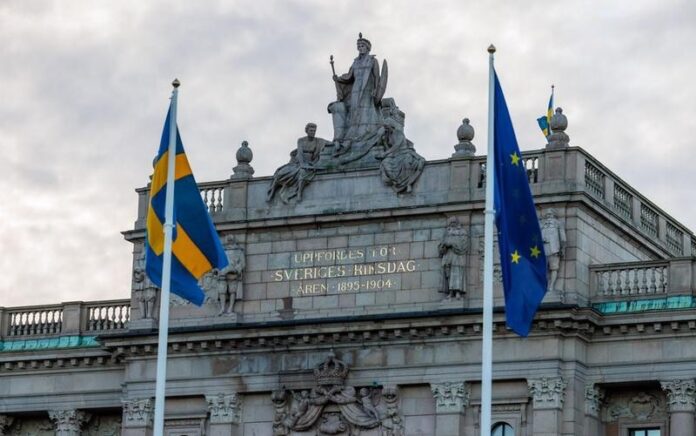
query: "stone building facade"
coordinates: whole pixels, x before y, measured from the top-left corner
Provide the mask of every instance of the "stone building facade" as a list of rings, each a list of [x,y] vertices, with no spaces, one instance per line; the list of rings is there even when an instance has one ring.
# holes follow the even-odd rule
[[[272,177],[253,177],[251,148],[245,143],[237,154],[238,164],[231,179],[200,184],[200,190],[236,270],[203,278],[208,298],[200,309],[174,297],[171,301],[165,433],[170,436],[262,436],[281,435],[446,436],[479,434],[485,158],[474,155],[473,130],[466,119],[453,157],[425,163],[402,133],[404,114],[386,97],[381,104],[384,128],[376,142],[339,139],[339,151],[326,140],[317,150],[309,124],[293,159]],[[505,327],[499,270],[495,284],[492,434],[510,436],[593,435],[620,436],[695,436],[696,386],[696,240],[693,234],[581,148],[569,146],[563,119],[558,118],[546,149],[524,152],[522,157],[541,220],[552,210],[561,249],[556,281],[547,294],[528,338],[520,338]],[[124,238],[133,244],[134,280],[130,299],[0,309],[0,435],[111,435],[144,436],[152,434],[157,337],[158,292],[140,275],[148,191],[139,188],[138,217]],[[298,153],[307,161],[296,167]]]

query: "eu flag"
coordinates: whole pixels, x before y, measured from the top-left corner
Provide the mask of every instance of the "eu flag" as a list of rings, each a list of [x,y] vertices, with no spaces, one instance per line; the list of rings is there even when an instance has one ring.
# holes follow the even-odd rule
[[[174,201],[174,227],[172,248],[171,291],[199,306],[203,303],[205,296],[198,283],[199,279],[212,268],[224,268],[229,263],[190,168],[177,127],[176,132],[176,151]],[[164,241],[165,206],[168,164],[168,155],[171,114],[172,110],[171,105],[165,123],[158,153],[153,163],[154,171],[151,183],[146,228],[146,272],[152,282],[162,288],[162,277]]]
[[[494,168],[495,174],[494,199],[501,265],[504,289],[507,325],[520,336],[528,336],[534,316],[545,294],[547,286],[546,261],[538,218],[528,182],[526,169],[519,150],[510,116],[498,78],[495,73],[494,104]]]

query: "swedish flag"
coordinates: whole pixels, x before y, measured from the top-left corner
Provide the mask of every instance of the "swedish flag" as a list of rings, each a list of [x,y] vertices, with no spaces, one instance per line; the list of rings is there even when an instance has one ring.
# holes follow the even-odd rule
[[[203,303],[205,296],[197,281],[207,272],[213,268],[223,268],[229,263],[217,233],[203,201],[189,165],[177,127],[176,132],[176,150],[174,198],[174,227],[172,248],[171,291],[199,306]],[[151,183],[146,228],[146,272],[154,284],[162,288],[162,279],[166,190],[168,170],[168,155],[172,106],[170,105],[163,131],[159,150],[153,164],[154,172]]]
[[[528,182],[527,173],[516,139],[513,127],[504,96],[496,73],[494,93],[494,199],[501,265],[504,289],[507,325],[520,336],[528,336],[534,316],[545,294],[547,286],[546,261],[540,227]]]
[[[543,133],[546,138],[551,134],[550,125],[551,118],[553,114],[553,108],[554,102],[553,104],[554,94],[554,88],[552,85],[552,91],[550,96],[546,115],[541,117],[537,119],[538,124]]]

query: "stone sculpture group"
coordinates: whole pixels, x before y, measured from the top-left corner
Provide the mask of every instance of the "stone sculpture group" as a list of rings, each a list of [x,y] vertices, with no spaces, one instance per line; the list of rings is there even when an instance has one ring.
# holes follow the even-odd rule
[[[333,72],[332,78],[336,86],[337,100],[328,105],[328,111],[332,116],[334,135],[331,141],[316,137],[317,124],[311,122],[305,127],[306,136],[298,140],[297,148],[291,153],[290,161],[276,170],[267,192],[267,200],[270,204],[277,195],[284,204],[302,201],[303,190],[310,183],[317,171],[332,171],[350,168],[367,168],[379,166],[382,180],[397,193],[409,193],[425,167],[425,159],[414,150],[413,143],[407,139],[404,133],[404,114],[396,105],[393,98],[384,98],[388,79],[388,67],[385,59],[381,68],[375,56],[370,54],[372,43],[360,34],[357,43],[358,56],[354,60],[348,72],[339,76],[335,73],[333,55],[330,62]]]

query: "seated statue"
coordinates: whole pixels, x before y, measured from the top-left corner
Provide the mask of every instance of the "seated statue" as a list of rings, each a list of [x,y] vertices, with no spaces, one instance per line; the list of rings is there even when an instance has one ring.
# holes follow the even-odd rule
[[[297,148],[290,153],[290,162],[277,169],[267,193],[267,202],[271,202],[277,192],[282,201],[287,204],[294,198],[297,202],[301,201],[303,189],[311,181],[314,176],[316,169],[315,165],[323,148],[329,142],[316,136],[317,125],[313,123],[308,123],[305,128],[306,136],[298,139],[297,144]]]
[[[423,171],[425,164],[425,159],[414,150],[413,143],[406,138],[403,129],[401,114],[396,106],[385,108],[384,129],[385,133],[383,141],[387,146],[386,152],[377,157],[382,159],[380,167],[383,182],[389,186],[397,193],[412,192],[413,185]]]
[[[335,156],[352,152],[354,145],[369,149],[379,141],[381,134],[379,130],[382,121],[380,111],[380,103],[386,89],[387,79],[387,71],[386,60],[383,64],[381,76],[378,62],[374,55],[370,55],[371,43],[360,34],[357,43],[358,56],[354,60],[348,73],[339,76],[334,73],[333,77],[337,91],[337,101],[330,104],[328,110],[332,115],[334,126]],[[356,150],[361,158],[367,151]],[[331,64],[333,69],[333,58]]]

